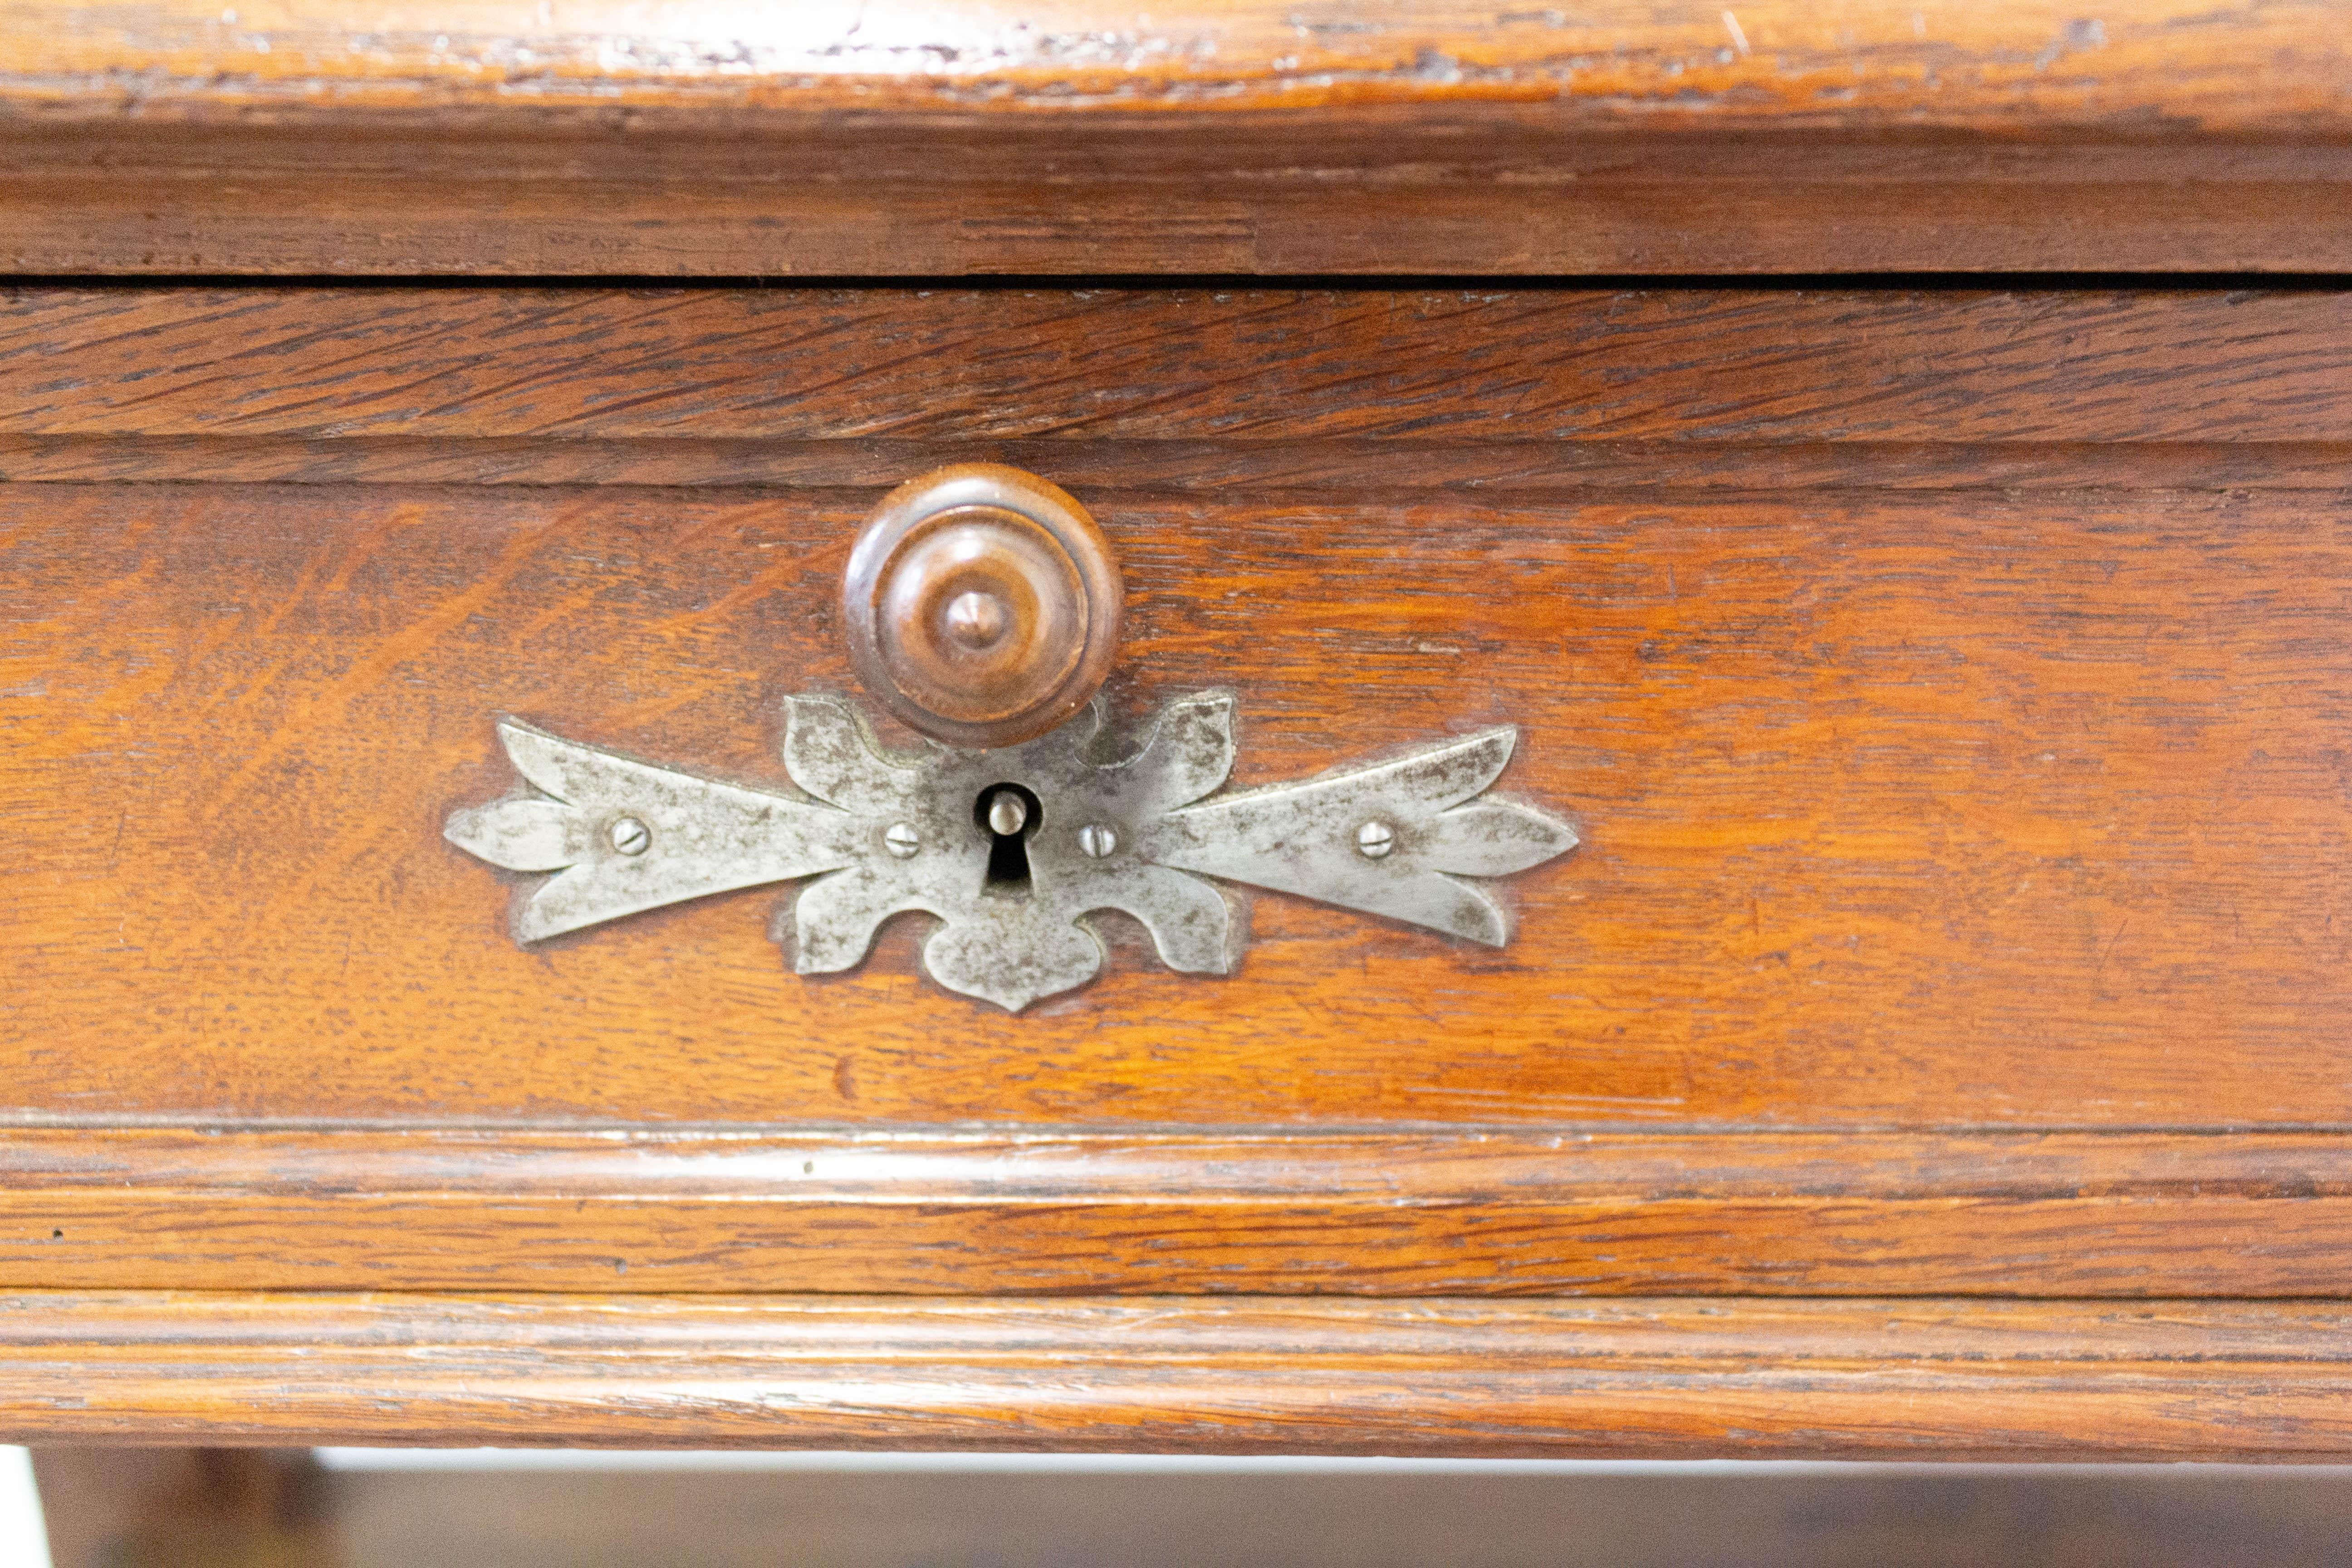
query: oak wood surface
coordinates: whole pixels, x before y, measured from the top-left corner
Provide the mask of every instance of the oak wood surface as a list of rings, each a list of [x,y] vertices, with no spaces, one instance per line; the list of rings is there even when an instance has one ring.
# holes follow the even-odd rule
[[[2235,452],[2284,443],[2346,452],[2352,292],[2316,289],[1487,289],[440,287],[21,287],[0,289],[0,432],[16,440],[210,438],[379,443],[358,450],[466,453],[483,441],[585,466],[611,442],[632,453],[726,453],[747,464],[780,445],[787,458],[701,480],[885,486],[908,477],[891,464],[928,450],[1020,441],[1052,464],[1155,460],[1133,484],[1153,489],[1232,483],[1344,486],[1353,470],[1287,462],[1294,450],[1345,465],[1404,453],[1367,476],[1386,489],[1435,460],[1453,485],[1528,484],[1631,445],[1643,463],[1679,462],[1668,482],[1778,489],[1785,453],[1895,456],[1873,484],[1964,488],[1953,470],[1986,447],[2046,461],[2108,451],[2110,483],[2129,487],[2147,449]],[[301,479],[302,471],[240,470],[252,447],[220,447],[214,479]],[[509,478],[490,465],[421,476],[477,485]],[[1228,477],[1203,447],[1276,467]]]
[[[1245,1303],[1163,1298],[1027,1303],[883,1298],[155,1294],[0,1296],[0,1428],[36,1442],[302,1443],[318,1439],[530,1446],[1002,1448],[1634,1457],[2187,1458],[2317,1458],[2352,1447],[2345,1310],[2336,1305],[2177,1301],[2125,1305],[1930,1301],[1375,1303],[1263,1299]]]
[[[1156,1293],[1950,1295],[2087,1297],[2340,1295],[2352,1226],[2352,1151],[2339,1134],[1470,1133],[710,1132],[495,1127],[266,1131],[206,1126],[16,1130],[0,1135],[0,1288],[915,1292],[967,1294]]]
[[[0,1434],[74,1441],[463,1441],[1537,1453],[2319,1458],[2344,1450],[2340,1263],[2347,1237],[2345,832],[2351,312],[2329,291],[24,289],[0,295],[0,811],[13,854],[0,954]],[[775,893],[734,894],[521,951],[508,939],[502,879],[439,839],[445,815],[507,790],[492,715],[769,784],[782,696],[851,685],[833,612],[849,536],[888,487],[941,461],[1013,460],[1073,489],[1120,552],[1131,629],[1111,688],[1123,712],[1213,684],[1238,691],[1241,784],[1275,781],[1468,726],[1523,727],[1505,787],[1570,816],[1584,847],[1508,886],[1520,930],[1499,953],[1267,896],[1233,979],[1171,976],[1121,932],[1103,981],[1013,1018],[930,987],[900,926],[856,974],[799,980],[764,934]]]
[[[2347,265],[2352,101],[2341,6],[2317,0],[2220,10],[2193,0],[2132,0],[2089,14],[2045,0],[1951,5],[1625,4],[1512,12],[1439,4],[1198,3],[1142,13],[1086,0],[1028,6],[813,5],[733,8],[583,3],[91,5],[13,0],[0,7],[0,268],[34,273],[934,275],[970,271],[1551,274],[1916,270],[2324,270]]]
[[[2348,1121],[2343,875],[2346,307],[2336,294],[1258,293],[24,290],[0,335],[0,430],[106,479],[0,485],[0,800],[23,858],[0,930],[13,968],[4,1081],[29,1117],[585,1118],[603,1121],[2336,1127]],[[1130,710],[1212,685],[1239,689],[1241,784],[1281,780],[1465,726],[1516,721],[1524,735],[1504,785],[1569,815],[1585,847],[1509,885],[1520,934],[1497,953],[1268,896],[1240,974],[1222,982],[1169,975],[1122,936],[1104,981],[1013,1019],[940,992],[914,974],[908,930],[838,981],[792,976],[764,933],[774,893],[727,896],[521,952],[504,936],[506,888],[437,837],[446,813],[509,788],[490,719],[511,711],[579,739],[774,784],[777,699],[850,683],[831,607],[847,541],[898,459],[986,455],[1012,440],[1051,479],[1065,450],[1129,570],[1130,633],[1112,689]],[[478,440],[520,443],[523,484],[454,483]],[[311,442],[357,439],[393,473],[303,472]],[[703,442],[800,453],[749,481]],[[673,461],[721,469],[669,488],[626,481]],[[1116,464],[1164,437],[1175,449],[1123,485]]]
[[[1300,106],[1502,100],[1561,104],[1591,119],[1654,117],[1849,125],[1857,115],[1893,124],[2137,123],[2158,110],[2211,129],[2341,130],[2347,111],[2340,8],[2309,0],[2219,13],[2185,0],[2125,0],[2090,22],[2057,0],[1990,0],[1962,7],[1853,3],[1829,8],[1770,0],[1736,6],[1602,0],[1572,15],[1418,0],[1369,5],[1201,0],[1141,12],[1093,0],[1032,0],[1014,12],[980,5],[817,4],[764,12],[612,0],[261,0],[228,11],[187,0],[137,4],[6,0],[0,91],[16,110],[82,118],[365,108],[725,109],[802,112],[946,108],[990,118],[1125,116],[1173,105],[1200,113]]]

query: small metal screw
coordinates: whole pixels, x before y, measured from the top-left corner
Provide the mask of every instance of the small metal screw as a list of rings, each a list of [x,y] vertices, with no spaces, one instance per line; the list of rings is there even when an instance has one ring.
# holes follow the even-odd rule
[[[607,829],[608,841],[613,848],[622,855],[633,857],[643,854],[651,845],[652,834],[646,824],[632,816],[624,816],[614,821]]]
[[[920,846],[919,834],[911,824],[901,822],[890,826],[884,834],[884,844],[890,854],[898,858],[909,858],[917,853]]]
[[[1027,821],[1027,806],[1017,794],[1009,789],[998,791],[992,798],[987,812],[987,822],[991,830],[999,837],[1011,837],[1019,833]]]
[[[1380,859],[1390,854],[1394,846],[1394,835],[1390,826],[1382,822],[1375,820],[1364,823],[1359,829],[1356,836],[1357,846],[1360,853],[1368,858]]]
[[[1078,838],[1079,845],[1085,854],[1090,858],[1099,859],[1107,858],[1117,850],[1118,840],[1115,829],[1105,824],[1088,824],[1080,828]]]

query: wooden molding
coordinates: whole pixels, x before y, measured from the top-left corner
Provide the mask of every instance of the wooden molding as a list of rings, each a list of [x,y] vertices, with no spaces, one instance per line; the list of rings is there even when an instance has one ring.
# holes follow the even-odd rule
[[[1621,1300],[1608,1303],[1075,1299],[1056,1301],[184,1293],[0,1296],[0,1440],[38,1442],[384,1443],[1040,1449],[1631,1457],[2324,1459],[2352,1452],[2352,1323],[2343,1307],[2306,1303]]]
[[[960,442],[661,437],[534,439],[530,437],[0,435],[0,470],[11,482],[255,485],[425,485],[807,489],[880,487],[943,457],[1051,468],[1066,481],[1130,496],[1215,491],[1317,492],[1339,476],[1407,495],[1476,491],[1486,498],[1773,490],[1948,489],[2161,491],[2352,490],[2352,442],[2227,440],[2110,446],[2023,442],[1815,442],[1753,446],[1686,440],[1490,443],[1473,448],[1406,439],[1286,441],[1013,439]]]
[[[485,4],[84,5],[12,0],[0,6],[0,267],[18,273],[759,276],[1140,272],[1559,275],[1994,270],[2329,270],[2352,259],[2352,117],[2340,11],[2318,0],[2219,13],[2195,0],[2131,0],[2091,16],[2044,0],[1962,5],[1625,5],[1501,15],[1435,3],[1362,9],[1234,0],[1134,13],[1088,0],[1023,7],[751,6]]]
[[[79,120],[283,113],[327,118],[373,111],[480,111],[509,123],[573,111],[793,116],[947,112],[970,121],[1124,118],[1175,109],[1201,120],[1247,110],[1500,103],[1556,105],[1585,119],[1822,125],[1958,125],[2007,132],[2055,122],[2140,128],[2157,111],[2209,130],[2341,128],[2347,50],[2336,7],[2314,0],[2218,15],[2195,0],[2123,0],[2090,21],[2057,0],[1998,0],[1931,11],[1884,2],[1824,9],[1795,0],[1658,5],[1605,0],[1570,15],[1417,1],[1377,9],[1256,0],[1192,0],[1138,13],[1100,0],[1034,0],[1015,13],[981,5],[814,5],[766,11],[579,0],[548,7],[510,0],[260,0],[228,9],[191,0],[142,4],[7,0],[0,8],[0,104]]]
[[[38,478],[79,441],[139,441],[152,463],[209,452],[205,469],[85,470],[83,479],[328,481],[333,471],[286,466],[300,451],[382,464],[341,478],[479,486],[609,482],[893,487],[950,451],[1016,452],[1078,482],[1146,490],[1265,485],[1378,497],[1397,487],[1536,487],[1587,463],[1607,481],[1770,491],[1791,463],[1876,455],[1860,477],[1890,490],[1943,490],[1969,457],[2064,464],[2130,486],[2159,481],[2189,455],[2242,461],[2233,484],[2267,489],[2274,458],[2295,466],[2352,451],[2352,391],[2344,374],[2352,290],[2082,288],[1095,288],[984,286],[746,288],[23,285],[0,291],[0,434],[13,442],[7,479]],[[599,470],[604,453],[671,457],[671,469]],[[390,466],[401,455],[439,453],[442,466],[406,474]],[[1969,489],[2005,489],[2010,471],[1994,468]]]
[[[2342,1296],[2352,1233],[2352,1137],[2342,1133],[1853,1133],[1475,1131],[1402,1132],[808,1131],[506,1127],[274,1130],[155,1126],[15,1128],[0,1133],[0,1288],[894,1292],[996,1295],[1127,1292],[1330,1293],[1379,1296],[1681,1293],[1772,1295]]]

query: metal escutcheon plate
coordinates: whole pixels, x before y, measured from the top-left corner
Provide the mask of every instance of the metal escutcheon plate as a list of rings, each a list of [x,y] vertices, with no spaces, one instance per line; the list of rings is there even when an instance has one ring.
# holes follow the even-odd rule
[[[1516,729],[1494,728],[1301,783],[1219,795],[1234,757],[1232,695],[1211,691],[1169,703],[1139,745],[1121,750],[1106,736],[1100,700],[1058,729],[1017,747],[971,752],[929,743],[917,755],[886,753],[848,702],[817,695],[787,700],[783,761],[805,798],[718,781],[571,742],[509,718],[498,733],[530,792],[452,815],[446,837],[475,856],[513,871],[551,874],[518,896],[513,931],[526,943],[713,892],[812,878],[776,923],[800,973],[845,971],[864,959],[880,925],[897,913],[923,910],[941,922],[923,946],[923,967],[939,984],[1013,1010],[1085,984],[1101,970],[1106,948],[1086,921],[1094,910],[1122,910],[1148,929],[1161,962],[1181,973],[1230,973],[1246,941],[1246,911],[1220,884],[1273,889],[1500,947],[1509,939],[1507,913],[1478,880],[1527,870],[1577,846],[1570,825],[1531,805],[1484,795],[1513,753]]]

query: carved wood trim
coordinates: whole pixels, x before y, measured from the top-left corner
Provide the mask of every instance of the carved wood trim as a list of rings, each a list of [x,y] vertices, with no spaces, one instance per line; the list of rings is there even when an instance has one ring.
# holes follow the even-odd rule
[[[1690,1292],[1779,1295],[2342,1296],[2352,1233],[2352,1133],[1563,1131],[924,1131],[586,1129],[488,1126],[399,1128],[21,1127],[0,1132],[0,1289],[363,1289],[1028,1294],[1189,1291],[1429,1296]]]
[[[232,12],[184,0],[137,5],[11,0],[0,8],[0,269],[29,273],[865,276],[985,272],[1654,274],[1988,269],[2326,270],[2352,255],[2342,152],[2347,133],[2340,13],[2317,0],[2218,12],[2200,0],[2130,0],[2087,17],[2042,0],[1998,0],[1927,14],[1902,5],[1821,8],[1787,0],[1503,14],[1420,3],[1328,25],[1269,0],[1135,12],[1085,0],[1032,9],[1013,27],[984,7],[929,6],[891,21],[856,7],[655,15],[593,4],[552,13],[443,3],[353,8],[316,0]]]
[[[2352,1320],[2342,1307],[2307,1303],[1622,1300],[1609,1303],[1090,1299],[1045,1302],[726,1298],[46,1293],[0,1297],[0,1436],[13,1441],[382,1442],[1570,1456],[2318,1459],[2352,1452]]]

